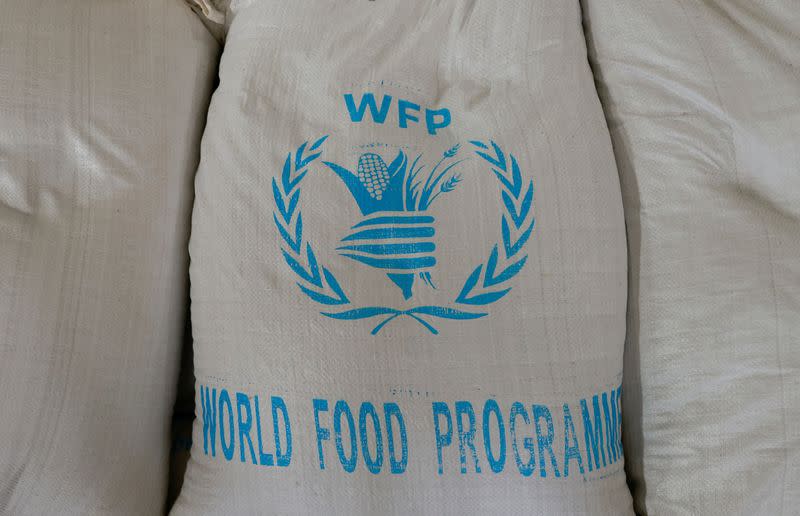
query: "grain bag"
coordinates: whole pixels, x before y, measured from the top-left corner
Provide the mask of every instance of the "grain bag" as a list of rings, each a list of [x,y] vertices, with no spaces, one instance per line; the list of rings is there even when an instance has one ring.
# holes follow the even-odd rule
[[[194,14],[182,2],[161,0],[130,2],[73,0],[57,2],[2,2],[0,21],[0,515],[71,514],[156,514],[163,511],[169,453],[169,428],[186,307],[189,220],[199,141],[219,47]]]
[[[577,1],[476,2],[364,1],[328,3],[234,2],[229,13],[226,47],[203,141],[190,245],[197,411],[191,460],[174,514],[508,514],[623,514],[631,512],[620,439],[620,390],[626,296],[626,256],[621,198],[610,143],[588,65]]]
[[[747,0],[699,2],[614,0],[584,3],[591,54],[614,145],[621,178],[630,248],[630,305],[624,388],[625,439],[627,464],[638,511],[654,514],[796,514],[800,503],[800,255],[800,16],[797,1],[751,2]]]

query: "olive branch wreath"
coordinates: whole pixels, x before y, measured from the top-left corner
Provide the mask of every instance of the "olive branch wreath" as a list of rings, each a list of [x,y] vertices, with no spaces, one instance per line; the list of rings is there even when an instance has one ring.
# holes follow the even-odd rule
[[[490,141],[490,146],[478,140],[472,140],[476,154],[490,165],[490,169],[500,183],[504,212],[501,217],[501,244],[495,244],[487,260],[476,267],[468,277],[455,300],[455,304],[476,307],[489,305],[504,297],[512,288],[503,286],[523,269],[528,257],[523,251],[536,223],[532,211],[534,189],[532,180],[525,186],[519,166],[513,154],[506,155],[494,141]],[[327,134],[310,144],[307,140],[293,152],[287,155],[280,178],[273,178],[272,185],[275,207],[273,219],[283,242],[281,249],[285,261],[298,278],[297,284],[301,291],[314,302],[331,307],[353,305],[332,272],[318,262],[310,242],[303,240],[303,220],[299,204],[301,192],[300,186],[308,171],[308,166],[322,155],[321,146],[328,139]],[[487,312],[468,311],[444,306],[419,306],[404,310],[379,306],[367,306],[336,312],[320,312],[322,316],[342,320],[355,320],[386,316],[371,332],[374,336],[392,320],[404,316],[412,318],[433,334],[438,334],[438,330],[421,316],[457,320],[477,319],[486,316]]]

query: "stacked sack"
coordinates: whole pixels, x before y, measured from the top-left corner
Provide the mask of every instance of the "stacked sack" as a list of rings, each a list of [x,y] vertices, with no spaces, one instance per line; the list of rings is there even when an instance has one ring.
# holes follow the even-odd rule
[[[72,0],[58,2],[2,2],[0,25],[0,513],[12,515],[71,514],[155,514],[164,510],[169,454],[169,429],[186,308],[188,228],[199,140],[220,46],[183,2],[159,0],[120,2]]]
[[[753,2],[748,0],[706,2],[611,0],[584,3],[591,55],[614,144],[622,185],[630,249],[630,302],[624,388],[625,440],[629,472],[638,511],[654,514],[795,514],[800,504],[800,199],[800,12],[796,1]]]
[[[609,139],[587,61],[577,2],[438,3],[400,0],[338,3],[232,2],[226,46],[203,140],[190,246],[197,413],[191,461],[174,514],[445,513],[623,514],[631,512],[620,437],[620,407],[626,298],[626,252],[621,199]]]

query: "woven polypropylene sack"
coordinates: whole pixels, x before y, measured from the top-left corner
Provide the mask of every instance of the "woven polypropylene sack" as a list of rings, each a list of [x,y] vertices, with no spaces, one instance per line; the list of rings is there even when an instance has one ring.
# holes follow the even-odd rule
[[[190,244],[197,414],[191,459],[175,513],[360,514],[462,514],[466,513],[621,514],[632,511],[621,454],[619,404],[626,301],[626,254],[621,197],[609,139],[587,61],[577,1],[439,3],[402,0],[335,3],[232,2],[220,76],[203,141]]]
[[[625,363],[625,447],[638,510],[652,514],[796,514],[800,505],[800,194],[800,7],[795,0],[760,2],[726,0],[709,2],[614,0],[584,3],[590,50],[610,128],[622,183],[631,258],[629,329]]]
[[[199,143],[219,48],[194,14],[178,0],[123,2],[73,0],[56,2],[0,2],[0,311],[0,513],[11,515],[74,514],[156,514],[164,510],[169,454],[169,429],[186,308],[189,218]]]

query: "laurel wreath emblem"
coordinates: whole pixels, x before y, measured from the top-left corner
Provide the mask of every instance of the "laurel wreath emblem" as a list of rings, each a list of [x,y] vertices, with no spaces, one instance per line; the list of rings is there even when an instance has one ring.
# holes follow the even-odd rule
[[[528,257],[524,250],[534,229],[535,221],[532,210],[534,189],[532,180],[525,182],[514,154],[507,154],[492,140],[489,144],[476,140],[470,141],[477,156],[490,165],[490,170],[499,182],[504,211],[501,217],[500,242],[494,245],[486,261],[478,265],[467,278],[453,304],[470,307],[470,310],[441,306],[418,306],[407,309],[378,306],[347,308],[353,306],[349,298],[332,272],[318,261],[311,243],[303,239],[303,220],[300,206],[301,184],[308,172],[308,167],[322,155],[322,145],[328,139],[327,134],[311,144],[307,141],[288,154],[279,178],[273,178],[272,185],[275,207],[273,218],[283,243],[281,250],[285,261],[298,278],[297,284],[302,293],[316,303],[332,308],[337,307],[344,311],[320,311],[321,315],[337,320],[354,320],[384,317],[370,332],[375,335],[390,322],[400,317],[408,317],[416,321],[433,334],[438,334],[438,330],[425,318],[460,320],[477,319],[486,316],[489,312],[475,311],[501,299],[512,289],[507,283],[524,268]]]

